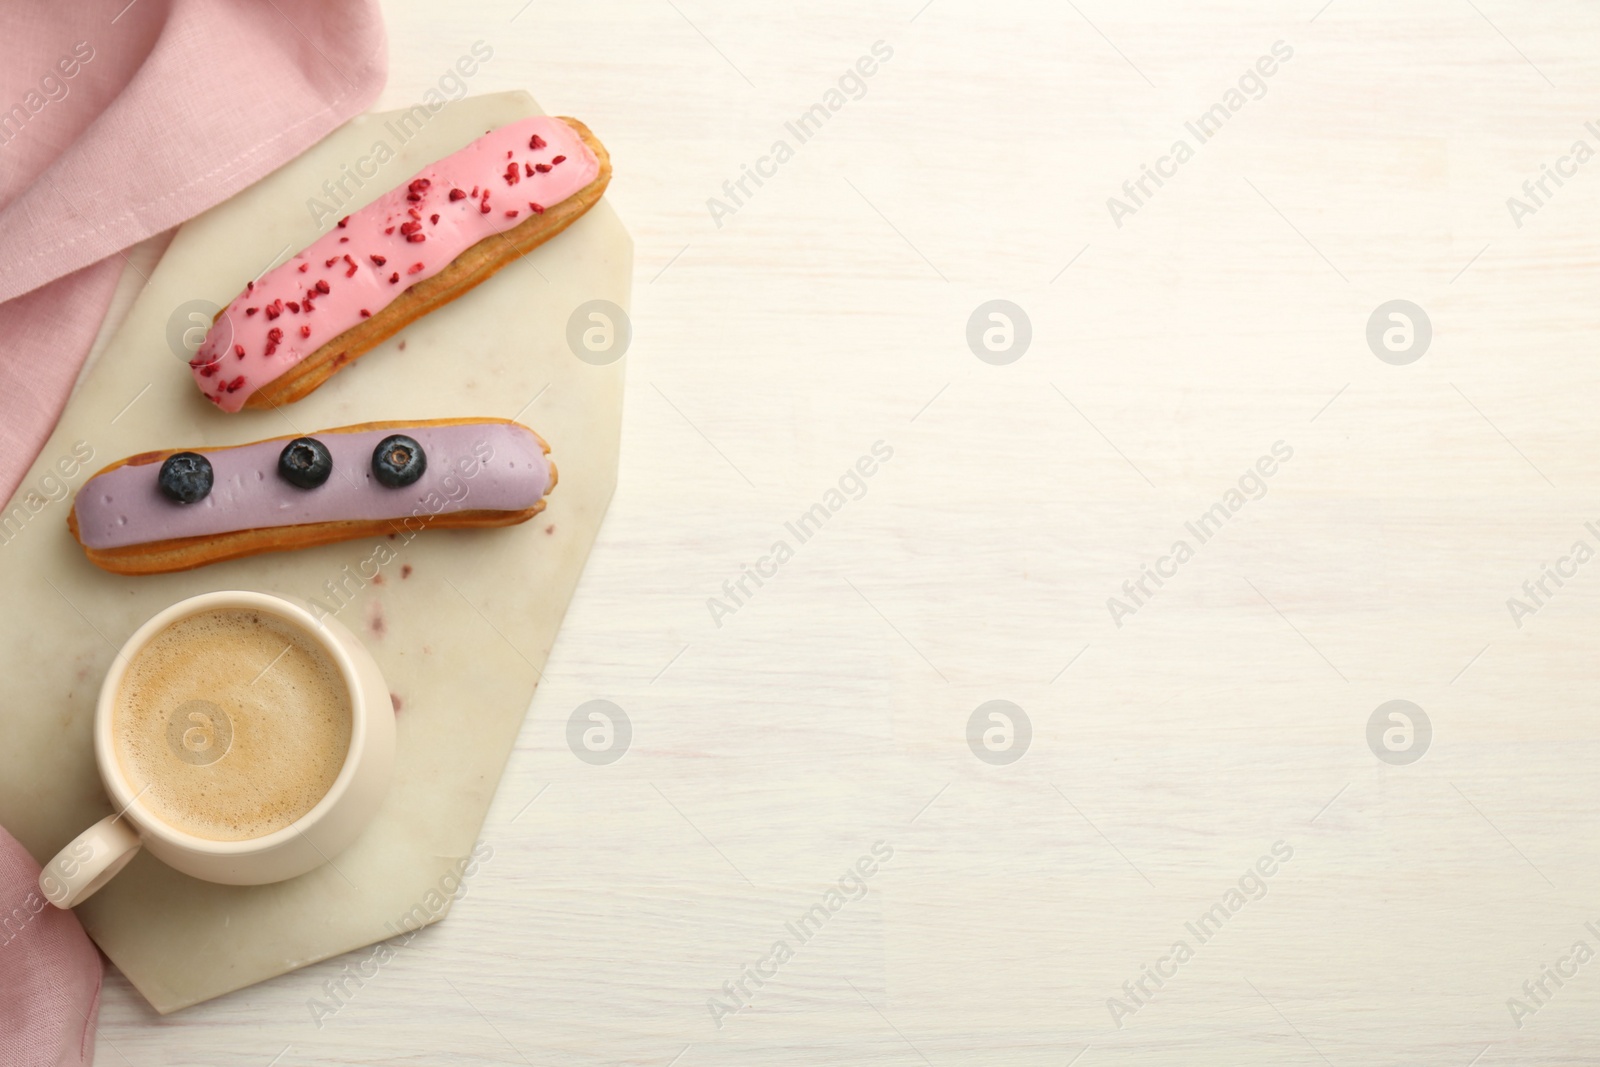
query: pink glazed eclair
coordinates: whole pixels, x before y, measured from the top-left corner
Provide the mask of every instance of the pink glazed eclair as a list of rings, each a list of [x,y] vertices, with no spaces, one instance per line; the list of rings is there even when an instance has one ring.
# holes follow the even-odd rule
[[[543,510],[559,476],[544,439],[524,425],[496,417],[366,423],[226,447],[148,452],[123,459],[102,469],[80,487],[66,522],[94,565],[122,575],[164,574],[265,552],[291,550],[358,538],[395,534],[409,538],[424,528],[502,527],[524,522]]]
[[[224,412],[275,407],[304,398],[337,372],[416,319],[458,297],[572,224],[598,201],[610,181],[611,165],[605,146],[577,119],[537,116],[497,128],[345,218],[313,244],[251,284],[218,314],[189,366],[202,394]]]

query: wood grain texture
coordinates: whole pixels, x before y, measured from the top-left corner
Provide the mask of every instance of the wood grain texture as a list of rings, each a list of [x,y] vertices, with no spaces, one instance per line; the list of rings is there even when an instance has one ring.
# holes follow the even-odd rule
[[[1506,603],[1600,525],[1595,220],[1600,160],[1578,165],[1518,227],[1505,202],[1592,134],[1600,12],[1575,2],[1101,3],[618,3],[457,6],[391,1],[389,108],[413,104],[479,38],[495,49],[469,91],[528,87],[549,112],[580,115],[605,136],[617,173],[607,194],[639,243],[621,483],[483,831],[492,850],[450,915],[376,964],[357,952],[161,1020],[113,973],[100,1014],[99,1064],[1052,1064],[1572,1064],[1600,1062],[1600,962],[1587,962],[1517,1026],[1506,1003],[1579,940],[1600,951],[1600,730],[1594,713],[1600,562],[1581,566],[1517,625]],[[1294,455],[1118,627],[1106,607],[1281,440]],[[1370,715],[1391,698],[1415,701],[1432,721],[1431,749],[1409,767],[1380,763],[1364,740]],[[1020,762],[991,767],[968,751],[967,719],[993,698],[1025,708],[1033,737]],[[579,761],[566,742],[573,709],[601,697],[627,710],[632,748],[608,767]],[[1422,359],[1394,367],[1367,348],[1367,318],[1393,298],[1424,307],[1434,335]],[[1027,311],[1033,341],[1014,364],[982,363],[965,341],[973,309],[1001,297]],[[894,854],[808,941],[786,931],[879,840]],[[1186,930],[1281,840],[1294,854],[1204,944]],[[894,454],[804,543],[787,530],[881,440]],[[894,52],[803,144],[788,129],[880,40]],[[1294,52],[1203,144],[1185,131],[1281,41]],[[707,1003],[783,939],[795,950],[745,1009],[715,1025]],[[1119,1029],[1106,1004],[1182,938],[1194,953]],[[1118,227],[1106,204],[1183,136],[1194,153]],[[708,604],[783,538],[793,554],[715,622]],[[349,1001],[318,1024],[309,1003],[341,981]],[[729,200],[745,165],[773,172]]]

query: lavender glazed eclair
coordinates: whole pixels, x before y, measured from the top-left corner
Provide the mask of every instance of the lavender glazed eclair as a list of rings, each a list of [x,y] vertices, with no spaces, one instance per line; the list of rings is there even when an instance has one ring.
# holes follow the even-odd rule
[[[558,477],[547,443],[533,430],[511,420],[481,418],[372,422],[234,446],[149,452],[122,459],[99,471],[79,488],[66,524],[92,563],[108,571],[128,575],[167,573],[265,552],[290,550],[363,537],[424,529],[505,526],[521,523],[542,511]]]

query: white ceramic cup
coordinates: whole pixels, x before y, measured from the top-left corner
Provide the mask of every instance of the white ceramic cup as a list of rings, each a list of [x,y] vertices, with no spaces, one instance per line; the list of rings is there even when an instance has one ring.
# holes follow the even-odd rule
[[[128,639],[107,675],[99,692],[94,725],[94,749],[100,777],[116,811],[80,834],[44,866],[38,883],[45,897],[58,907],[71,908],[95,893],[144,847],[171,867],[199,879],[233,885],[265,884],[298,876],[328,861],[357,839],[381,805],[388,789],[394,762],[395,727],[391,694],[373,657],[349,629],[328,614],[318,618],[307,603],[290,597],[247,591],[218,591],[186,599],[156,614]],[[113,712],[118,689],[129,663],[156,634],[181,619],[204,612],[230,609],[256,610],[283,620],[304,633],[337,665],[351,698],[352,730],[346,759],[329,790],[306,814],[284,828],[254,839],[223,841],[198,837],[164,822],[142,804],[119,765],[113,738]]]

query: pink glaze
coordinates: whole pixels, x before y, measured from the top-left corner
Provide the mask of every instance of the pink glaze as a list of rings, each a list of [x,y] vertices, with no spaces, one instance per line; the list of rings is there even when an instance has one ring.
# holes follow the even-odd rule
[[[178,504],[162,494],[158,486],[159,463],[120,466],[90,478],[78,491],[74,504],[80,540],[90,549],[106,549],[186,537],[215,535],[244,529],[289,526],[331,521],[393,519],[411,529],[421,529],[436,515],[468,510],[522,511],[536,504],[550,489],[550,463],[535,433],[518,423],[488,422],[340,432],[335,429],[311,434],[329,449],[334,468],[326,483],[314,489],[296,488],[277,474],[278,457],[289,439],[200,451],[213,465],[214,485],[209,495],[192,504]],[[371,473],[371,456],[378,443],[395,432],[412,437],[420,444],[428,462],[423,476],[410,486],[384,487]]]
[[[423,169],[414,177],[338,223],[312,245],[246,288],[214,323],[190,364],[200,391],[226,412],[238,412],[252,393],[369,316],[378,314],[407,288],[440,272],[464,251],[488,237],[508,231],[543,209],[565,200],[596,179],[599,160],[570,126],[556,118],[539,116],[495,129],[460,151]]]

